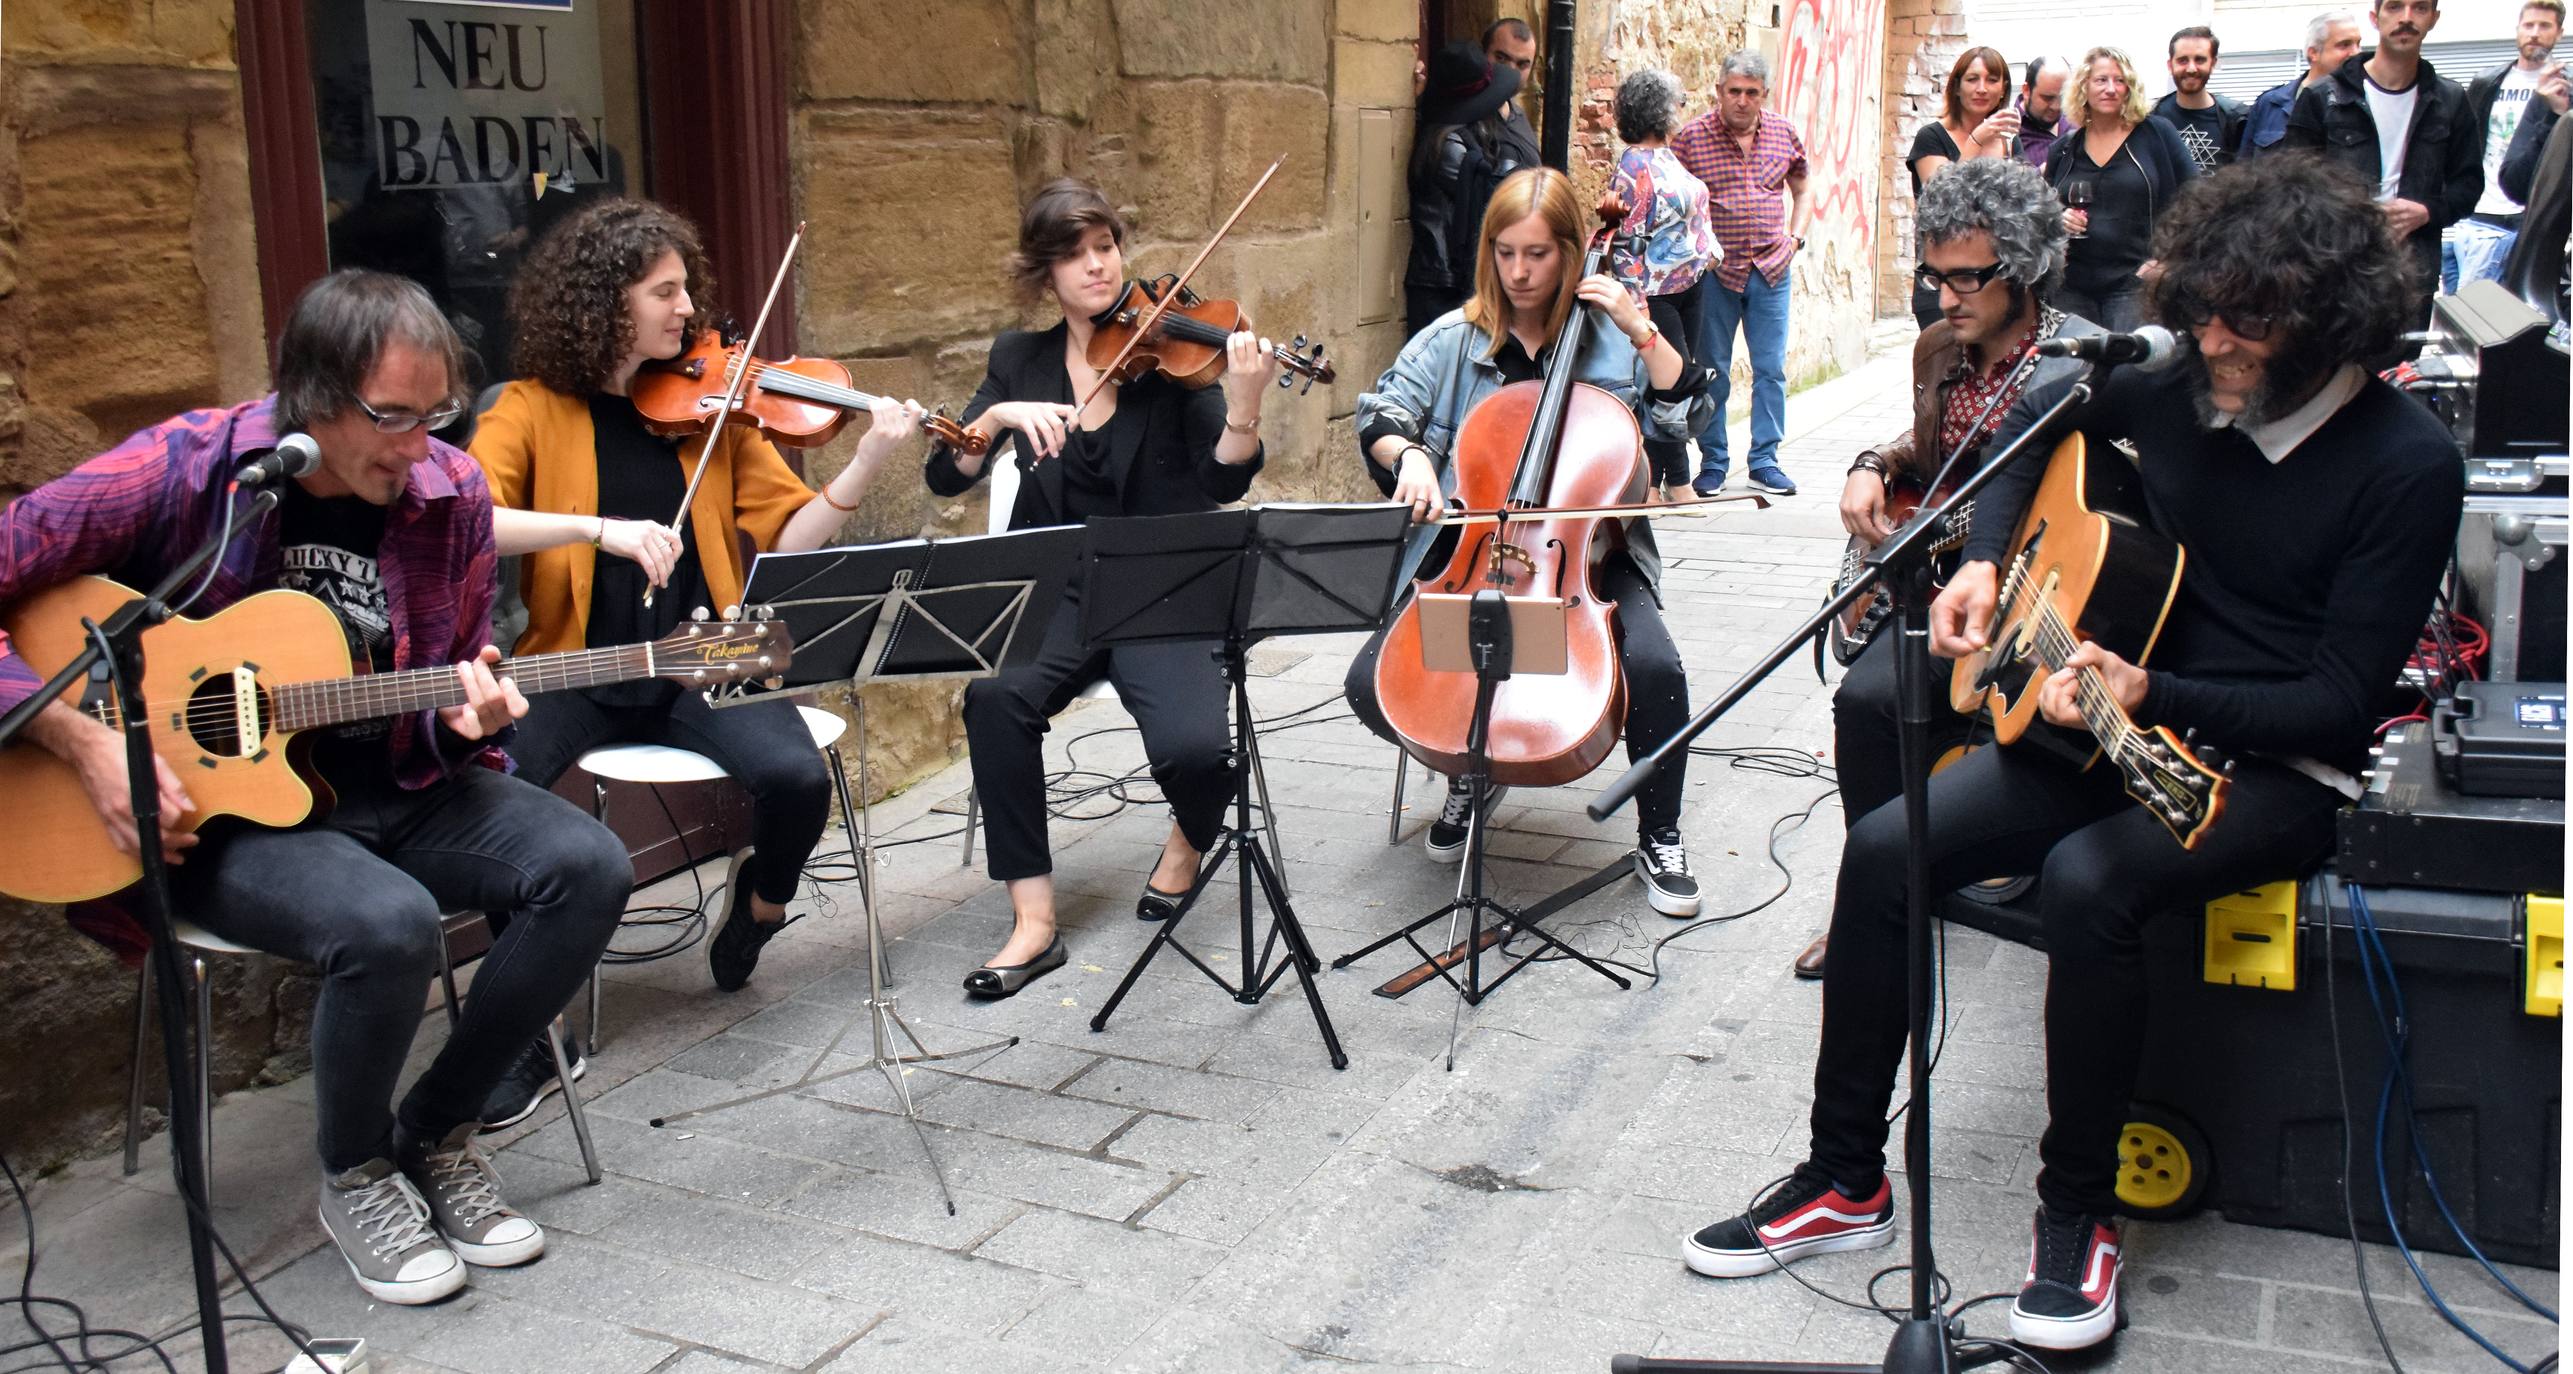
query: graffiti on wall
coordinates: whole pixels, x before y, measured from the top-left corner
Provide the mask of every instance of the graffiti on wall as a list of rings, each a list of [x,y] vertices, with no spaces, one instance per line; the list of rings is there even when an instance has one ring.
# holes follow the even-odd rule
[[[1879,121],[1875,98],[1882,77],[1885,0],[1790,0],[1780,36],[1773,107],[1792,121],[1805,139],[1809,160],[1809,191],[1814,203],[1813,235],[1847,244],[1862,255],[1870,249],[1876,226],[1869,190],[1878,172]]]

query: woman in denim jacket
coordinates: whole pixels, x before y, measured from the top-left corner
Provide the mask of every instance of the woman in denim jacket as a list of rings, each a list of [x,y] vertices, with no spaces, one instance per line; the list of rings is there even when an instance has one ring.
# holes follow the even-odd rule
[[[1427,521],[1450,507],[1457,482],[1447,460],[1456,432],[1475,405],[1509,383],[1537,380],[1576,303],[1600,312],[1575,363],[1575,379],[1599,387],[1631,406],[1646,437],[1683,440],[1710,417],[1702,370],[1688,367],[1627,290],[1606,273],[1579,278],[1588,222],[1570,180],[1553,169],[1531,168],[1512,174],[1497,188],[1479,234],[1474,297],[1420,331],[1357,406],[1357,429],[1370,476],[1391,498],[1413,505],[1416,520]],[[1659,560],[1647,521],[1635,521],[1596,551],[1592,579],[1599,596],[1614,602],[1629,707],[1624,730],[1631,759],[1672,736],[1689,718],[1685,674],[1658,601]],[[1653,909],[1677,918],[1696,914],[1700,900],[1678,829],[1685,772],[1676,758],[1637,797],[1640,843],[1635,862]],[[1446,805],[1428,833],[1427,850],[1441,862],[1461,857],[1472,810],[1470,795],[1452,779]],[[1374,673],[1382,633],[1358,654],[1347,679],[1347,695],[1360,718],[1382,737],[1393,738],[1375,698]],[[1408,571],[1440,566],[1449,530],[1423,525],[1409,549]]]

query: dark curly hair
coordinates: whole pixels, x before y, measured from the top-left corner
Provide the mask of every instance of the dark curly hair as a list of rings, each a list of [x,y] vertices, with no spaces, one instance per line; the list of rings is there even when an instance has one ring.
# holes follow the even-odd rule
[[[2361,178],[2317,156],[2281,156],[2231,165],[2186,186],[2154,226],[2151,255],[2162,264],[2162,275],[2147,287],[2146,312],[2193,344],[2190,314],[2209,308],[2234,316],[2266,316],[2281,344],[2268,363],[2266,393],[2280,401],[2299,400],[2344,363],[2365,363],[2391,354],[2423,300],[2416,270]]]
[[[606,199],[573,215],[547,234],[521,264],[510,287],[507,310],[515,335],[513,362],[517,371],[567,395],[585,396],[601,388],[633,346],[634,330],[625,306],[625,292],[668,252],[677,251],[686,267],[686,289],[698,311],[685,325],[684,346],[693,347],[713,313],[714,279],[696,228],[685,217],[648,201]]]
[[[1107,227],[1121,251],[1128,240],[1128,225],[1099,186],[1076,178],[1062,177],[1047,183],[1023,210],[1018,247],[1008,263],[1013,285],[1024,298],[1033,300],[1043,296],[1053,265],[1078,254],[1093,228]]]

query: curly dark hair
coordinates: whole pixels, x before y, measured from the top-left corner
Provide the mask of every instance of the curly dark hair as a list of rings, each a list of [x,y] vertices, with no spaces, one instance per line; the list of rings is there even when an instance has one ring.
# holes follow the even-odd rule
[[[677,251],[686,267],[686,288],[698,311],[686,324],[682,346],[694,347],[713,314],[714,278],[697,230],[684,216],[648,201],[615,198],[590,205],[548,232],[521,264],[510,286],[507,311],[515,336],[512,359],[518,372],[566,394],[585,397],[607,382],[633,345],[633,324],[626,311],[625,292],[668,252]]]
[[[2270,390],[2280,398],[2298,398],[2345,363],[2363,363],[2391,354],[2424,299],[2416,269],[2359,176],[2319,157],[2285,156],[2234,164],[2189,184],[2154,225],[2151,256],[2162,264],[2161,276],[2146,288],[2146,313],[2189,339],[2190,315],[2211,308],[2232,317],[2265,316],[2282,345],[2269,362]]]

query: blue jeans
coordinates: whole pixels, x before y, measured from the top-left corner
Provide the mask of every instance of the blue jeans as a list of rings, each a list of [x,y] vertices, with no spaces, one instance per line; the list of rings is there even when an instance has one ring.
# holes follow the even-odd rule
[[[2479,280],[2498,279],[2516,239],[2516,231],[2470,219],[2449,226],[2442,234],[2442,291],[2453,294],[2463,285]]]
[[[1729,402],[1734,342],[1738,328],[1750,351],[1753,370],[1750,471],[1775,467],[1784,426],[1785,392],[1784,374],[1792,277],[1791,270],[1772,286],[1756,268],[1749,275],[1744,292],[1731,291],[1710,276],[1703,291],[1696,361],[1712,370],[1710,390],[1715,415],[1697,435],[1701,477],[1722,477],[1728,470],[1726,410]]]

